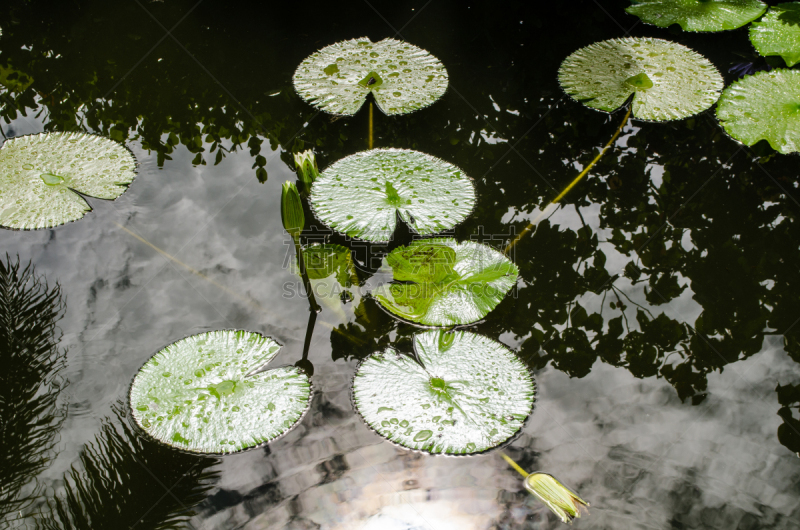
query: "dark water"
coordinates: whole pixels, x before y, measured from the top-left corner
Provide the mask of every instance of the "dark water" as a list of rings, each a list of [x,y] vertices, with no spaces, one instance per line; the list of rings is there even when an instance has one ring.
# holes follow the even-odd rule
[[[0,60],[33,77],[29,90],[0,96],[5,137],[55,130],[87,130],[126,142],[141,163],[137,180],[116,202],[89,199],[95,212],[68,226],[34,232],[1,231],[0,311],[3,339],[1,510],[11,528],[474,529],[556,528],[562,524],[523,489],[520,477],[495,454],[463,459],[418,455],[384,442],[361,422],[350,405],[350,382],[357,360],[391,343],[407,344],[415,328],[395,321],[368,298],[322,311],[309,349],[316,392],[310,412],[291,433],[264,448],[219,459],[177,454],[138,436],[127,420],[126,390],[138,368],[160,347],[203,329],[240,328],[263,332],[286,344],[275,364],[292,364],[301,358],[308,314],[307,300],[289,294],[299,282],[287,265],[293,255],[282,230],[279,211],[280,183],[293,178],[290,153],[313,147],[321,167],[367,147],[367,112],[338,121],[317,112],[294,94],[290,77],[299,62],[318,48],[342,39],[400,37],[432,52],[448,67],[451,85],[446,95],[430,108],[398,119],[376,114],[375,145],[419,149],[461,166],[476,182],[480,200],[472,217],[456,229],[456,237],[500,244],[527,224],[592,159],[623,118],[590,110],[564,97],[555,80],[559,62],[582,45],[624,35],[668,38],[698,50],[724,71],[742,60],[767,65],[752,52],[745,30],[694,36],[645,26],[623,12],[627,2],[359,2],[285,5],[204,1],[46,2],[9,0],[0,6]],[[727,529],[800,528],[800,238],[798,157],[774,155],[768,146],[742,147],[724,134],[711,111],[673,124],[631,123],[586,180],[567,195],[562,208],[516,246],[514,256],[524,281],[475,330],[508,344],[535,369],[539,393],[536,410],[508,451],[525,469],[551,472],[592,503],[591,515],[575,523],[580,528]],[[355,248],[356,257],[380,256],[386,248]],[[379,267],[379,259],[358,271],[362,283]],[[324,231],[320,224],[309,231],[309,242]],[[400,232],[393,246],[411,239]]]

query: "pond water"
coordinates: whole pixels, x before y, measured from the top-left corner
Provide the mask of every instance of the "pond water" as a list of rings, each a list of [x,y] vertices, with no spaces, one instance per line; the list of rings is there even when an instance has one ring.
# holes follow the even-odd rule
[[[38,444],[5,434],[1,470],[4,524],[12,528],[377,529],[419,530],[557,528],[563,523],[524,489],[520,476],[494,452],[467,458],[433,457],[390,445],[367,427],[351,406],[351,381],[359,360],[390,345],[406,351],[417,328],[398,321],[353,286],[352,301],[325,300],[310,340],[314,393],[309,412],[289,434],[257,450],[216,458],[177,453],[143,437],[131,427],[126,393],[137,370],[161,347],[192,334],[215,329],[245,329],[269,335],[285,346],[271,365],[295,364],[302,356],[310,307],[293,270],[294,249],[280,222],[281,183],[295,178],[291,153],[313,148],[321,169],[368,146],[368,111],[340,120],[318,112],[294,93],[291,74],[302,60],[322,46],[353,37],[402,38],[431,52],[447,66],[451,86],[437,104],[407,116],[374,115],[374,146],[417,149],[457,165],[475,180],[478,200],[473,214],[449,235],[501,247],[541,212],[611,137],[625,113],[599,113],[565,97],[555,78],[560,62],[576,49],[596,41],[628,35],[665,38],[688,46],[712,60],[730,85],[735,63],[768,64],[751,49],[746,29],[716,34],[690,34],[647,26],[623,11],[628,1],[578,1],[553,4],[428,1],[271,5],[186,1],[68,2],[55,5],[14,0],[0,6],[0,60],[33,78],[29,89],[1,95],[5,137],[60,130],[97,132],[126,143],[141,164],[129,191],[113,202],[88,198],[94,211],[79,221],[46,231],[0,231],[0,248],[11,262],[31,263],[50,290],[59,284],[64,312],[36,310],[30,338],[56,353],[49,373],[27,369],[22,355],[1,372],[3,418],[38,418],[45,427]],[[800,238],[798,157],[775,154],[766,144],[745,148],[724,134],[712,111],[670,123],[629,122],[609,152],[549,217],[515,246],[511,257],[521,271],[519,284],[482,322],[468,328],[508,345],[535,371],[536,409],[505,451],[525,469],[550,472],[591,503],[590,515],[574,522],[580,528],[800,529]],[[381,257],[413,236],[402,227],[388,246],[355,243],[311,222],[303,242],[331,241],[354,250],[359,284],[368,285],[382,278]],[[19,311],[6,290],[0,296],[5,316]],[[29,410],[34,395],[52,397],[44,411]]]

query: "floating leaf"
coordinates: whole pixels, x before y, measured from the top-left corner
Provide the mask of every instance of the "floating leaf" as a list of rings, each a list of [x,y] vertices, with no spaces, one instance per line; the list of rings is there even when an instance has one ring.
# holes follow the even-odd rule
[[[459,243],[453,239],[430,239],[414,241],[408,246],[395,249],[386,257],[396,282],[379,286],[372,294],[384,308],[403,319],[429,326],[443,326],[464,325],[478,321],[494,309],[517,282],[518,272],[517,266],[501,253],[486,245],[474,242]]]
[[[633,5],[625,9],[628,13],[636,16],[646,23],[662,27],[668,27],[674,24],[679,24],[684,31],[701,32],[715,32],[735,29],[745,25],[759,17],[765,12],[767,5],[757,0],[633,0]]]
[[[689,48],[665,40],[649,38],[622,38],[598,42],[576,51],[564,60],[558,74],[560,84],[571,97],[589,107],[609,112],[619,109],[633,94],[632,113],[637,119],[653,121],[666,121],[685,118],[698,113],[712,106],[716,101],[723,86],[722,76],[709,61]]]
[[[419,234],[428,235],[452,228],[462,221],[472,212],[476,198],[473,183],[459,168],[430,155],[411,150],[399,149],[374,149],[352,155],[338,161],[324,171],[315,183],[310,196],[311,205],[320,220],[333,229],[350,237],[376,242],[390,240],[395,230],[397,214]]]
[[[725,89],[717,109],[717,116],[725,130],[734,138],[749,146],[753,145],[761,140],[765,140],[776,150],[784,154],[800,151],[800,71],[783,69],[778,69],[767,72],[759,72],[735,82]]]
[[[353,399],[357,410],[368,424],[381,435],[402,446],[431,453],[458,454],[474,454],[497,447],[518,432],[532,411],[535,395],[534,381],[526,366],[505,346],[484,336],[462,331],[450,332],[430,331],[414,335],[413,343],[419,362],[390,348],[366,358],[359,366],[353,379]]]
[[[282,367],[255,373],[277,355],[280,345],[270,338],[247,331],[223,330],[194,335],[173,343],[157,353],[143,366],[135,377],[130,390],[130,403],[136,423],[155,439],[177,448],[191,452],[222,454],[250,448],[272,440],[284,434],[298,422],[308,408],[310,399],[310,384],[307,376],[296,367]]]
[[[91,208],[78,193],[98,198],[113,200],[120,196],[135,177],[135,160],[131,152],[121,145],[104,137],[81,133],[45,133],[9,139],[0,149],[0,225],[10,228],[21,229],[51,228],[83,217]]]
[[[789,68],[800,62],[800,2],[790,2],[771,7],[768,13],[758,22],[754,22],[750,27],[750,39],[757,52],[763,56],[781,56]]]
[[[354,115],[364,102],[367,95],[371,92],[379,108],[388,115],[405,114],[429,106],[443,95],[448,85],[448,74],[441,62],[427,51],[405,42],[388,38],[373,44],[367,37],[337,43],[326,47],[306,58],[299,66],[294,75],[295,89],[303,99],[329,113],[337,115]]]

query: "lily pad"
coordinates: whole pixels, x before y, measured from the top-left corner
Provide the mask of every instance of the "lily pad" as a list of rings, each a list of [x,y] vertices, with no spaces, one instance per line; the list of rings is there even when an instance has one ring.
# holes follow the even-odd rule
[[[0,226],[18,229],[31,229],[50,228],[82,218],[91,208],[80,194],[98,198],[112,200],[124,193],[135,177],[135,160],[132,153],[122,145],[103,137],[81,133],[45,133],[9,139],[0,149]]]
[[[294,75],[294,87],[302,98],[326,112],[337,115],[353,115],[359,110],[368,94],[372,93],[378,107],[387,115],[406,114],[430,105],[443,95],[448,85],[448,74],[441,62],[427,51],[405,42],[389,38],[373,43],[367,37],[340,42],[326,47],[306,58],[299,66]]]
[[[476,196],[472,180],[457,167],[430,155],[407,149],[374,149],[352,155],[338,161],[326,169],[314,184],[310,196],[310,203],[318,218],[329,227],[352,238],[376,242],[389,241],[395,231],[398,214],[416,232],[422,235],[429,235],[452,228],[469,216],[475,206]]]
[[[618,109],[633,95],[632,115],[640,120],[657,121],[667,121],[689,117],[710,107],[718,100],[723,84],[723,79],[715,67],[705,58],[687,47],[665,40],[649,38],[621,38],[598,42],[576,51],[562,62],[558,75],[559,81],[564,90],[574,99],[592,108],[608,112]]]
[[[750,27],[750,39],[757,52],[763,56],[781,56],[789,68],[800,62],[800,2],[792,2],[779,4],[770,8],[767,14],[758,22],[754,22]]]
[[[661,27],[668,27],[674,24],[679,24],[684,31],[699,32],[715,32],[735,29],[743,26],[761,16],[767,10],[767,4],[756,0],[634,0],[633,5],[627,8],[627,12],[640,18],[643,22]]]
[[[535,394],[533,378],[524,363],[505,346],[484,336],[462,331],[451,332],[432,331],[416,334],[413,339],[414,349],[419,362],[390,348],[367,357],[358,367],[353,380],[353,399],[356,409],[370,427],[383,437],[406,448],[439,454],[466,455],[487,451],[507,441],[520,430],[533,409]]]
[[[783,69],[779,69],[766,72],[759,72],[735,82],[725,89],[717,109],[717,116],[726,132],[746,145],[751,146],[761,140],[765,140],[776,150],[784,154],[800,151],[800,71]]]
[[[253,332],[230,330],[223,330],[198,334],[173,343],[155,354],[139,371],[133,381],[129,396],[133,417],[137,424],[156,440],[182,450],[198,453],[223,454],[251,448],[270,441],[284,434],[296,424],[308,409],[311,389],[308,377],[296,367],[280,367],[256,373],[278,354],[280,345],[272,339]]]
[[[393,250],[386,258],[396,283],[383,284],[371,293],[386,310],[403,319],[427,326],[443,326],[466,325],[480,320],[495,308],[517,282],[518,267],[501,253],[486,245],[475,242],[460,242],[443,238],[413,241],[410,245]]]

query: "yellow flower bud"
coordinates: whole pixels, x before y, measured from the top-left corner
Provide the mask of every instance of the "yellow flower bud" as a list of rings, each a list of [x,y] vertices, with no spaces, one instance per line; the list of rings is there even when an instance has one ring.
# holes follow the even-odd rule
[[[589,503],[583,500],[553,477],[551,475],[543,473],[532,473],[526,477],[524,482],[525,488],[548,506],[555,514],[559,516],[564,523],[570,523],[575,518],[580,518],[583,507],[588,507]]]

